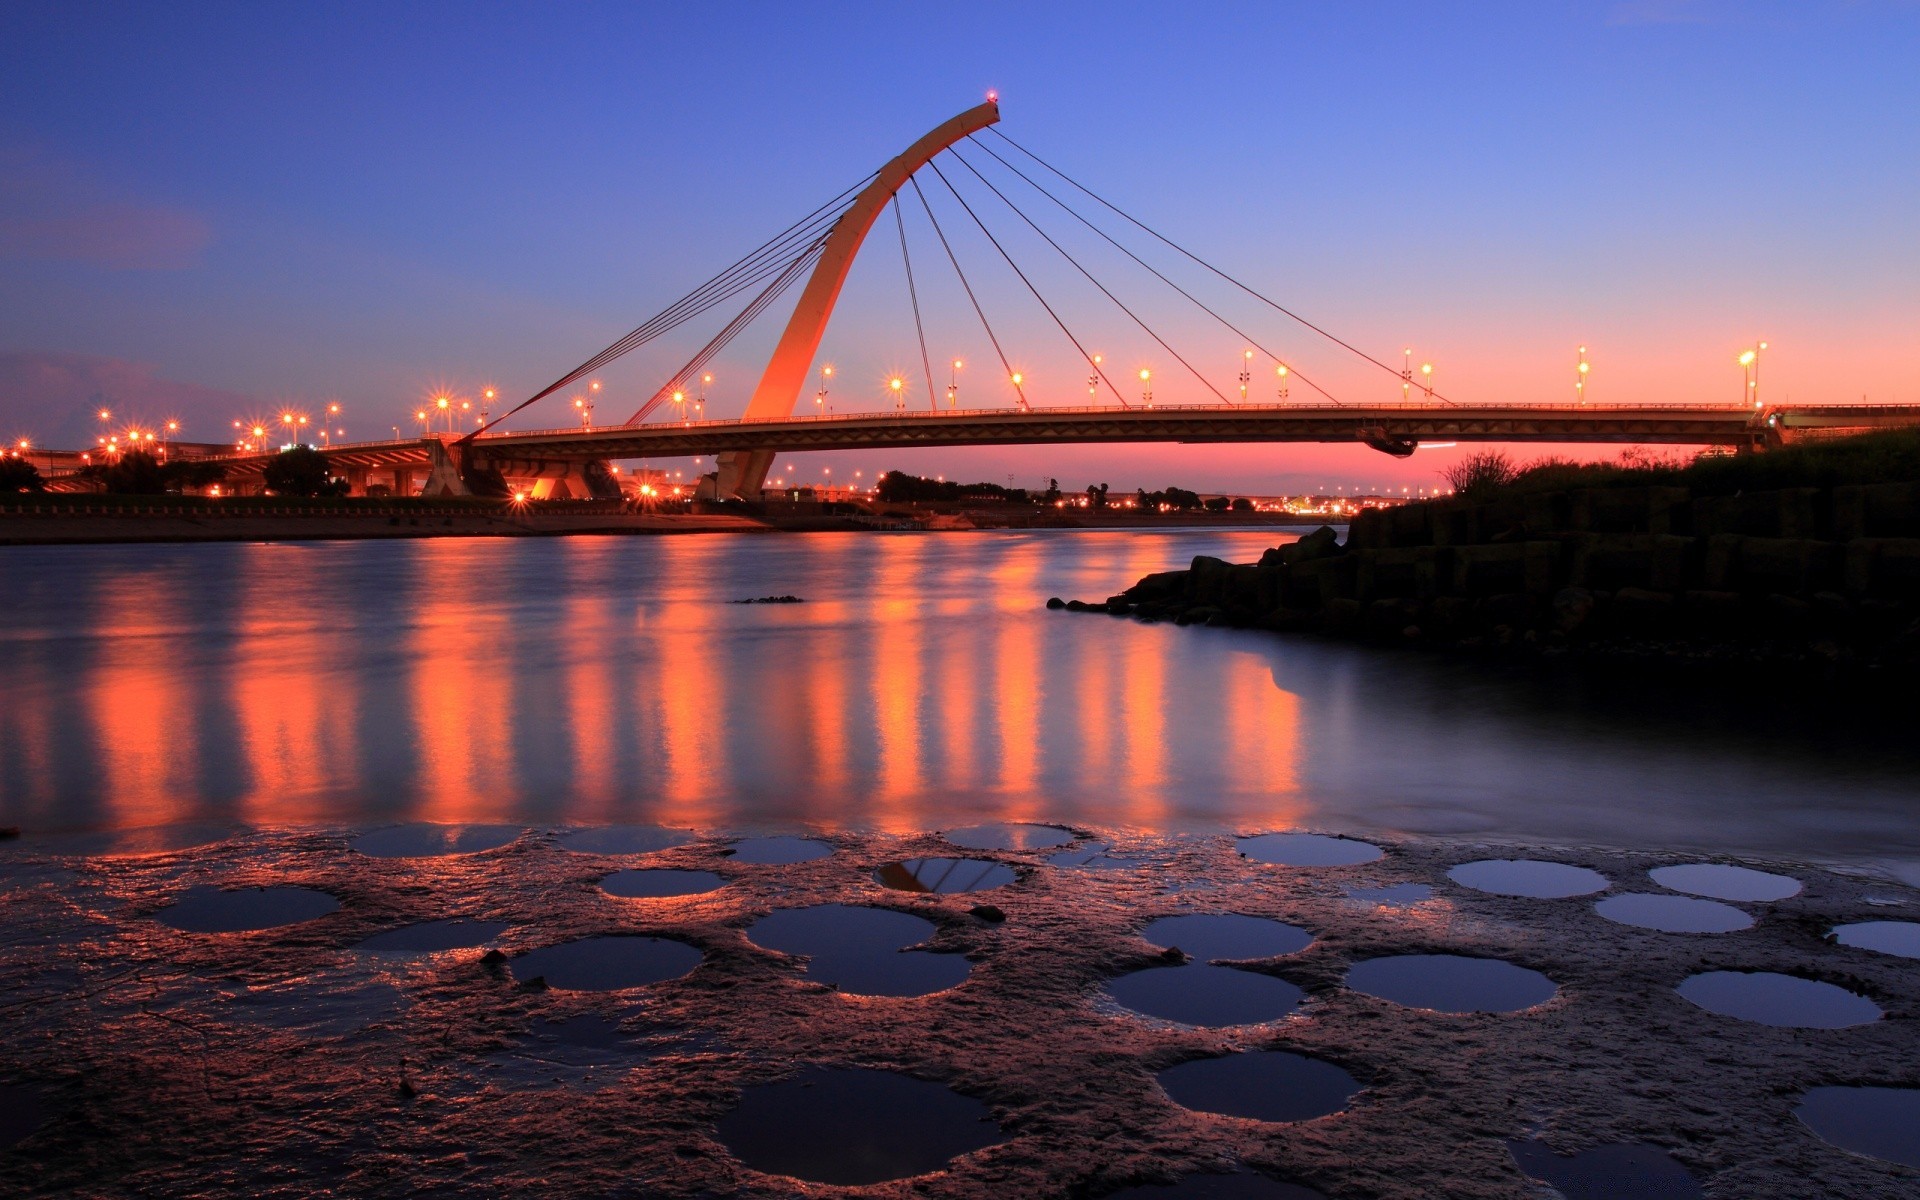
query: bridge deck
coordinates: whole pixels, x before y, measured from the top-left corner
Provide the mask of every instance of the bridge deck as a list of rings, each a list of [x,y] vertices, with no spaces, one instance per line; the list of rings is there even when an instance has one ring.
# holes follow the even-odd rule
[[[644,425],[519,431],[481,437],[471,447],[490,462],[692,456],[755,448],[780,452],[1002,444],[1352,442],[1372,436],[1407,441],[1747,445],[1771,429],[1808,431],[1920,425],[1920,405],[1803,406],[1756,411],[1738,406],[1682,405],[1608,406],[1490,405],[1472,406],[1251,405],[1228,406],[1084,407],[851,413],[766,420],[665,421]],[[379,468],[428,461],[427,439],[342,444],[323,450],[337,465]],[[232,455],[228,461],[244,462],[260,456]]]

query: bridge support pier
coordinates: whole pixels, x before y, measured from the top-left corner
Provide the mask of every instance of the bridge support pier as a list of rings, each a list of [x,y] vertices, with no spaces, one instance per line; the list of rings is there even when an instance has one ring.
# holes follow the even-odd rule
[[[716,456],[715,499],[758,500],[775,457],[773,450],[724,451]]]
[[[428,478],[422,494],[428,496],[467,496],[473,494],[463,477],[456,451],[437,437],[423,440],[428,452],[430,468]]]

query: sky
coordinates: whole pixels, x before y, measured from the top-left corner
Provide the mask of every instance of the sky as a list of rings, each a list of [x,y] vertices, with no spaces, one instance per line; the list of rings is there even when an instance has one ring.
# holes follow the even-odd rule
[[[0,434],[73,447],[92,441],[103,402],[125,418],[182,420],[184,438],[224,440],[234,419],[339,402],[348,441],[390,435],[436,389],[526,398],[886,160],[927,130],[997,90],[1006,134],[1150,226],[1379,360],[1432,362],[1437,390],[1463,402],[1570,400],[1577,346],[1587,345],[1593,401],[1736,402],[1745,384],[1735,356],[1762,339],[1765,400],[1920,402],[1920,73],[1920,3],[1703,0],[1430,4],[101,4],[16,0],[0,9]],[[1135,324],[952,159],[942,169],[1074,334],[1129,391],[1148,367],[1157,404],[1212,401],[1203,381],[1235,397],[1242,352],[1258,341],[1252,398],[1277,399],[1274,354],[1343,402],[1395,400],[1400,381],[1133,235],[1130,246],[1251,337],[1228,330],[1125,260],[970,145],[961,152],[1142,319]],[[955,477],[1265,492],[1431,486],[1455,451],[1431,448],[1399,462],[1358,446],[1013,447],[787,457],[797,479],[899,468]],[[892,372],[928,403],[896,226],[888,213],[861,251],[823,345],[835,411],[885,407]],[[1084,403],[1086,363],[940,183],[922,187],[1034,404]],[[937,398],[957,357],[962,405],[1011,404],[1004,371],[916,198],[902,210]],[[732,315],[717,309],[604,370],[596,422],[623,421]],[[739,413],[798,289],[714,360],[708,415]],[[569,424],[566,392],[516,419],[521,428]]]

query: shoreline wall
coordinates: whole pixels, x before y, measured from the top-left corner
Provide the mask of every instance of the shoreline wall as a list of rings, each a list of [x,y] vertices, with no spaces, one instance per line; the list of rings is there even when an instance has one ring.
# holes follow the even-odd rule
[[[1151,620],[1314,632],[1389,642],[1503,648],[1554,655],[1797,663],[1872,670],[1920,665],[1920,484],[1787,489],[1730,496],[1694,496],[1685,488],[1643,487],[1552,492],[1477,503],[1454,499],[1362,512],[1342,544],[1329,526],[1246,565],[1198,556],[1187,570],[1149,575],[1103,604],[1049,602],[1049,606],[1108,612]]]

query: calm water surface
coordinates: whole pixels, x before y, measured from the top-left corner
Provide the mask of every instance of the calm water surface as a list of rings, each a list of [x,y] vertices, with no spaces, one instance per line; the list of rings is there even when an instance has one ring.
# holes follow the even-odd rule
[[[664,824],[717,830],[932,829],[990,821],[1067,821],[1153,830],[1411,832],[1880,861],[1906,873],[1920,856],[1920,757],[1900,737],[1730,699],[1686,700],[1668,689],[1544,680],[1444,658],[1240,631],[1188,628],[1042,610],[1047,595],[1099,598],[1201,552],[1246,562],[1283,536],[1271,531],[1045,532],[926,535],[770,535],[0,548],[0,822],[43,832],[185,823],[374,825],[398,821]],[[743,606],[725,601],[785,592],[806,604]]]

